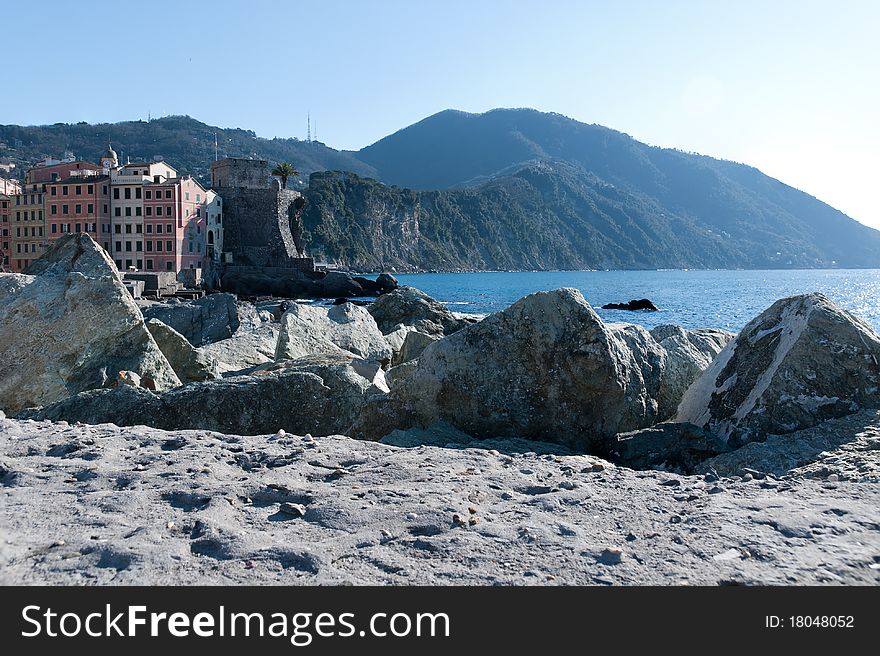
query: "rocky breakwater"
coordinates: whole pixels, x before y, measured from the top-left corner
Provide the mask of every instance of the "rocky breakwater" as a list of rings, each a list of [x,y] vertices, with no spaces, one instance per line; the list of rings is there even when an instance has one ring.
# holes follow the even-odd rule
[[[115,385],[119,371],[133,371],[143,383],[159,391],[179,385],[180,380],[147,329],[140,311],[123,285],[114,264],[100,247],[87,234],[75,234],[56,240],[48,251],[30,267],[28,276],[0,274],[0,359],[0,408],[9,412],[62,400],[81,391]]]
[[[629,324],[604,324],[578,290],[566,289],[529,295],[503,311],[472,325],[456,326],[454,333],[427,345],[417,360],[389,370],[390,394],[372,400],[351,432],[356,437],[378,439],[395,428],[424,427],[443,421],[475,437],[511,436],[544,441],[599,453],[605,451],[618,433],[649,426],[671,415],[685,389],[730,336],[720,331],[711,335],[713,339],[689,341],[687,330],[676,334],[689,345],[670,354],[643,328]],[[391,327],[397,316],[390,318],[371,307],[381,326]],[[422,328],[442,329],[440,323],[431,318],[418,320]],[[426,301],[414,294],[412,303],[424,308]],[[395,308],[399,302],[388,296],[384,303]]]
[[[379,275],[375,280],[341,271],[302,271],[294,269],[274,269],[266,270],[259,267],[233,267],[226,268],[221,278],[221,287],[224,291],[246,297],[261,296],[272,296],[282,298],[327,298],[379,296],[394,291],[398,286],[398,281],[392,275],[385,273]]]

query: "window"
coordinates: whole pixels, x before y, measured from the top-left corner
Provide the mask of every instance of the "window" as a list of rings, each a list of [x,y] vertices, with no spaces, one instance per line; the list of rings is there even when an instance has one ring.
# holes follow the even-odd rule
[[[76,233],[80,233],[81,231],[81,225],[80,223],[76,223],[75,226],[75,231]]]
[[[87,194],[93,194],[94,192],[94,186],[92,185],[87,185]]]
[[[118,187],[114,187],[113,192],[113,198],[118,200],[120,198],[119,189]]]
[[[122,261],[120,260],[115,260],[115,263],[117,267],[117,269],[121,269],[122,267]]]
[[[170,240],[166,240],[166,251],[170,252],[174,250],[173,242]]]
[[[120,224],[116,224],[115,226],[114,224],[114,233],[117,234],[121,234],[121,231],[122,227]]]
[[[156,241],[156,250],[157,252],[161,252],[163,250],[162,247],[163,243],[160,239],[159,241]]]
[[[67,185],[63,185],[62,188],[62,194],[63,196],[67,196],[68,194],[68,187]],[[33,201],[33,195],[32,197],[32,203]]]
[[[173,265],[171,261],[167,261],[166,264],[166,270],[170,271],[173,270]]]
[[[156,216],[162,216],[162,208],[161,206],[157,206],[156,209]]]
[[[131,252],[132,250],[132,242],[130,241],[126,241],[125,244],[125,251],[127,252]]]
[[[146,262],[146,269],[148,270],[152,270],[153,268],[153,260],[151,259],[147,259]]]
[[[127,199],[131,199],[131,188],[129,187],[125,187],[124,190],[124,198]]]
[[[172,197],[172,190],[170,189],[166,189],[165,192],[165,198],[167,199],[171,199]]]
[[[141,224],[136,224],[135,227],[135,232],[137,233],[141,233],[143,232],[143,228]]]
[[[160,234],[163,232],[163,225],[161,224],[157,224],[156,227],[156,231],[159,235]]]
[[[142,214],[142,208],[141,206],[137,206],[135,209],[135,215],[137,216],[141,216]]]
[[[146,233],[148,234],[152,234],[153,230],[153,225],[151,224],[146,224]]]
[[[145,244],[147,253],[148,252],[152,252],[153,248],[153,243],[151,240],[147,240]]]
[[[166,224],[166,232],[170,234],[171,232],[172,234],[173,230],[172,224],[168,223],[170,224]]]
[[[43,228],[41,225],[39,228],[39,236],[42,237],[43,235]]]
[[[122,244],[120,241],[116,241],[115,244],[115,251],[119,252],[122,251]]]
[[[146,216],[152,216],[152,206],[147,206],[146,209]]]
[[[142,269],[143,267],[142,260],[138,259],[136,262],[136,266],[138,269]]]
[[[119,217],[121,216],[121,208],[119,207],[115,207],[114,210],[114,216]]]
[[[170,217],[171,216],[173,215],[172,208],[172,206],[166,206],[166,215]]]
[[[50,206],[50,214],[53,215],[57,215],[57,205],[54,204]]]
[[[51,175],[52,181],[56,181],[58,178],[58,173],[52,173]]]
[[[201,217],[201,208],[196,208],[196,215],[197,217]]]
[[[75,194],[79,196],[80,195],[82,194],[82,189],[81,185],[76,185],[75,188]]]
[[[103,212],[104,214],[108,214],[108,206],[109,205],[105,204],[103,206]]]
[[[57,224],[53,223],[52,225],[51,223],[51,232],[52,234],[56,234],[57,232]]]
[[[130,224],[126,224],[125,227],[125,233],[127,234],[131,234],[132,232],[132,225]]]
[[[94,214],[94,205],[92,204],[88,204],[87,207],[87,214],[90,215]]]
[[[105,196],[108,192],[108,188],[107,185],[103,185],[102,190],[102,192]]]
[[[76,204],[75,207],[75,214],[78,215],[82,214],[82,205],[80,204]]]
[[[190,200],[190,194],[189,192],[185,192],[185,200],[188,201]]]
[[[50,195],[52,196],[56,196],[57,194],[57,188],[56,186],[52,186],[50,189]]]
[[[193,243],[191,240],[189,243],[189,252],[192,253],[193,251]]]
[[[125,215],[126,217],[130,217],[132,214],[132,209],[130,206],[126,206],[128,207],[125,207]]]
[[[132,261],[131,259],[128,259],[124,262],[126,262],[126,268],[129,268],[133,266]]]
[[[140,241],[136,241],[135,246],[135,250],[139,252],[143,250],[142,242]]]
[[[62,214],[65,215],[69,214],[69,207],[67,204],[63,204],[62,207]]]
[[[196,196],[196,202],[201,202],[201,198],[200,194],[197,193]]]
[[[136,199],[140,199],[142,196],[142,189],[139,187],[138,186],[135,190],[135,197]]]
[[[152,191],[150,190],[146,190],[145,193],[145,198],[149,200],[150,199],[152,198]]]

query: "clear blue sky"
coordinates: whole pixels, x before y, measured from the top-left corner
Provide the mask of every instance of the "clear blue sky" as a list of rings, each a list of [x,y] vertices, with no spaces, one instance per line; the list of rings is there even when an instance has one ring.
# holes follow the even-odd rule
[[[38,6],[19,0],[4,4],[2,35],[6,62],[15,66],[0,94],[0,123],[40,124],[58,122],[125,120],[184,113],[211,124],[252,129],[260,136],[305,136],[308,111],[320,140],[336,148],[356,149],[438,111],[449,108],[478,112],[497,107],[532,107],[619,129],[646,142],[748,163],[839,208],[863,222],[880,228],[880,205],[876,198],[880,136],[880,3],[876,0],[795,1],[711,0],[621,1],[357,0],[166,2],[41,2]]]

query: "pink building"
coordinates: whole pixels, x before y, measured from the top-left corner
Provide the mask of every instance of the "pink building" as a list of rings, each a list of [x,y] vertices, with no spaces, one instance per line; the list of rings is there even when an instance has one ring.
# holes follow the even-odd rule
[[[143,196],[144,216],[144,270],[180,271],[187,269],[200,269],[206,256],[205,239],[205,222],[207,198],[207,191],[191,177],[183,177],[145,184]]]

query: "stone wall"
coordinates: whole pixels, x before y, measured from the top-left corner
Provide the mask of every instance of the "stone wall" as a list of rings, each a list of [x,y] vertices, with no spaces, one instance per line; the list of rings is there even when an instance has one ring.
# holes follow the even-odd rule
[[[266,188],[261,189],[237,187],[223,188],[224,216],[224,250],[233,252],[233,262],[253,266],[288,266],[290,259],[301,257],[303,249],[301,231],[298,227],[297,199],[303,196],[297,191]],[[297,230],[291,231],[291,223],[297,224]],[[301,236],[295,240],[294,232]]]

